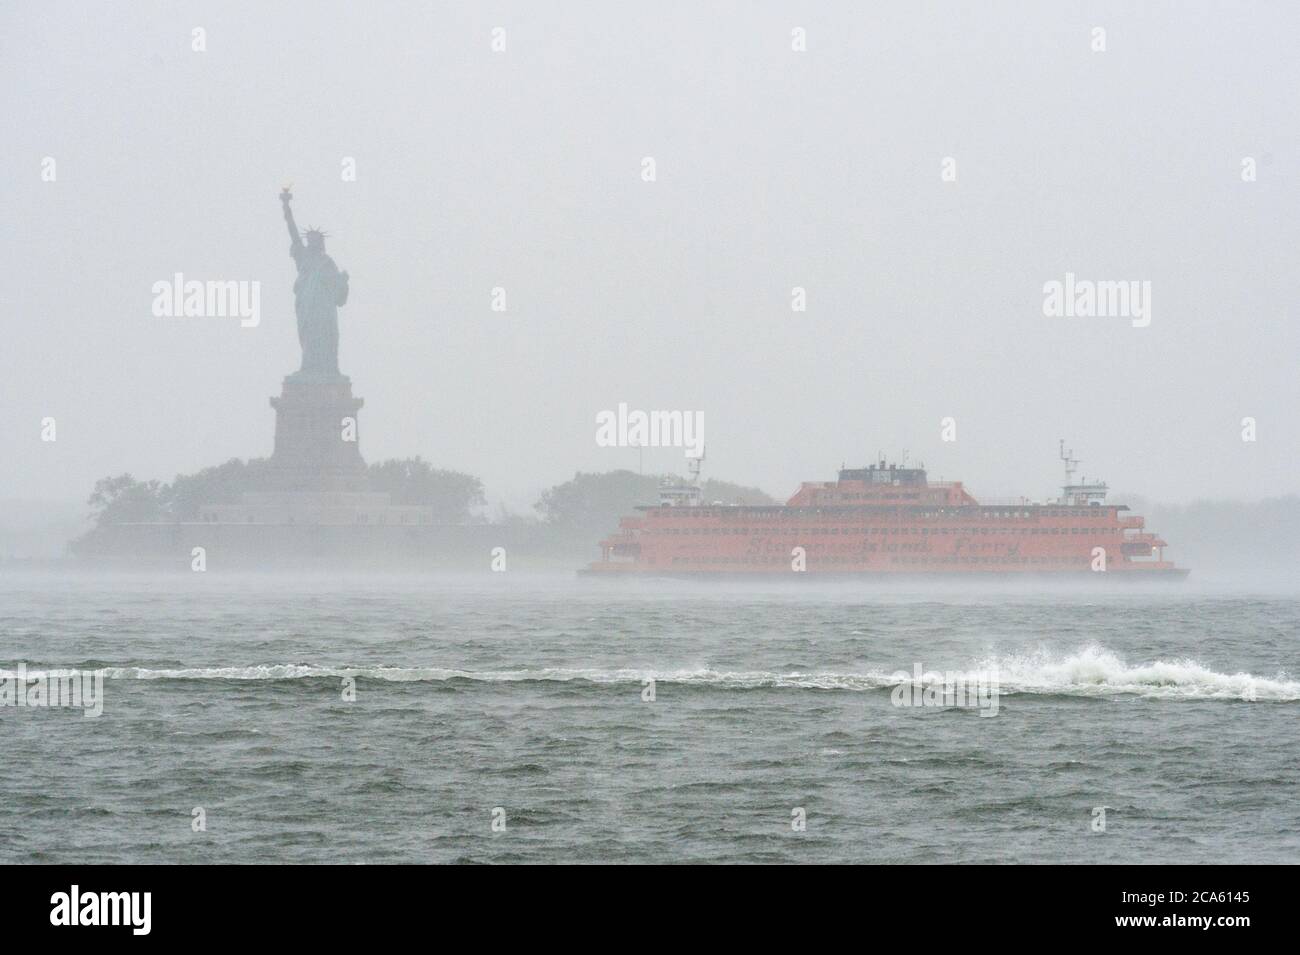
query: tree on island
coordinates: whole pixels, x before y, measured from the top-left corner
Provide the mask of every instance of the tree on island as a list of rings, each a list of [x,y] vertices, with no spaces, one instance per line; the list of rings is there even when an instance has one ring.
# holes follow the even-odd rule
[[[235,458],[220,465],[208,467],[190,475],[177,475],[168,490],[168,510],[172,520],[191,521],[199,519],[200,507],[205,504],[233,504],[239,502],[244,492],[254,490],[261,486],[269,468],[269,459],[261,458],[245,461]]]
[[[394,505],[413,505],[432,506],[434,510],[433,519],[435,523],[464,523],[481,521],[477,511],[487,505],[482,480],[471,475],[446,469],[437,469],[418,456],[410,459],[393,459],[369,465],[369,485],[373,490],[388,492]]]
[[[593,542],[616,529],[620,517],[634,514],[637,505],[657,504],[660,484],[667,479],[677,484],[681,479],[665,475],[642,475],[626,470],[600,473],[577,473],[572,480],[545,490],[535,505],[544,522],[562,534]],[[707,503],[718,501],[728,504],[741,503],[755,505],[777,503],[760,489],[717,480],[706,480],[702,486],[703,501]]]
[[[130,473],[98,480],[88,500],[96,524],[197,521],[201,505],[238,503],[245,492],[264,490],[270,463],[266,458],[246,460],[236,459],[186,475],[178,475],[171,484],[135,480]],[[435,523],[463,523],[478,520],[475,511],[486,504],[481,479],[456,471],[437,469],[421,458],[383,460],[368,467],[371,488],[389,493],[394,503],[427,506],[434,510]]]
[[[156,480],[146,482],[135,480],[131,474],[127,473],[116,477],[106,477],[97,481],[87,503],[92,509],[92,517],[98,524],[160,521],[166,519],[165,494],[167,487]]]

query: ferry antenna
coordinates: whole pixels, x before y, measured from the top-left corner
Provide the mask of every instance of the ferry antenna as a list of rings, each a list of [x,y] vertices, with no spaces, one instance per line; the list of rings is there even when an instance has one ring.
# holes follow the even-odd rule
[[[1065,486],[1073,485],[1073,476],[1077,467],[1080,462],[1073,458],[1073,450],[1066,451],[1064,444],[1064,439],[1060,439],[1059,446],[1059,457],[1064,463],[1066,481],[1065,479]]]

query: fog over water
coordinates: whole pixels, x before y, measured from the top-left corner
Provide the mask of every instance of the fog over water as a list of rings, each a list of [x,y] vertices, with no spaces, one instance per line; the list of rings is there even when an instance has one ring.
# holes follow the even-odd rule
[[[903,453],[979,495],[1048,497],[1060,482],[1057,438],[1072,444],[1086,474],[1154,502],[1260,498],[1296,493],[1298,174],[1296,7],[1212,4],[975,5],[502,3],[491,5],[85,4],[19,1],[0,10],[0,108],[7,120],[0,170],[6,226],[1,232],[0,500],[78,505],[105,474],[160,478],[270,451],[274,417],[266,402],[297,363],[290,260],[276,193],[292,182],[299,224],[327,228],[329,253],[351,274],[351,299],[341,311],[341,366],[361,398],[361,451],[369,461],[414,455],[482,477],[491,502],[527,513],[541,490],[586,470],[682,471],[681,450],[597,447],[594,416],[619,405],[702,413],[710,474],[786,496],[803,480],[833,479],[835,467]],[[193,280],[259,280],[261,320],[154,317],[152,285],[179,273]],[[1151,282],[1149,326],[1121,317],[1045,317],[1043,286],[1066,278]],[[44,417],[57,419],[58,441],[40,441]],[[807,311],[791,311],[792,288],[806,289]],[[1242,442],[1245,416],[1257,419],[1258,441]],[[942,418],[955,418],[957,440],[941,441]],[[490,308],[495,287],[507,291],[507,312]],[[794,28],[806,30],[806,52],[791,50]],[[656,181],[642,180],[643,158],[654,157]],[[942,180],[944,157],[955,159],[956,181]],[[1105,29],[1106,51],[1092,51],[1096,26]],[[192,50],[194,28],[205,30],[206,50]]]
[[[1300,477],[1300,279],[1299,6],[1276,3],[659,2],[69,2],[12,0],[0,12],[0,721],[14,772],[0,774],[0,863],[559,862],[1282,863],[1300,851]],[[682,424],[676,446],[635,447],[633,418],[648,412]],[[1057,894],[1065,924],[1083,925],[1075,899]],[[685,477],[690,447],[708,450],[701,474]]]

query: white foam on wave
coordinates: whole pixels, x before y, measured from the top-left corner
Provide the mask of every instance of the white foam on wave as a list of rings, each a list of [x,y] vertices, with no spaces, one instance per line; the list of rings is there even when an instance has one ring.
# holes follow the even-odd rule
[[[1023,656],[1011,656],[989,662],[997,664],[1002,691],[1037,693],[1069,693],[1075,695],[1106,695],[1127,694],[1166,699],[1241,699],[1261,701],[1288,702],[1300,700],[1300,683],[1280,673],[1270,679],[1240,671],[1230,674],[1215,671],[1192,659],[1158,660],[1131,666],[1115,653],[1098,646],[1092,646],[1058,659],[1046,651]]]
[[[1224,699],[1276,702],[1300,701],[1300,683],[1280,674],[1270,679],[1243,672],[1231,674],[1216,672],[1193,660],[1161,660],[1131,665],[1109,650],[1093,646],[1059,657],[1045,650],[1030,654],[993,657],[961,670],[924,673],[922,683],[960,679],[969,683],[987,681],[995,668],[1001,694],[1100,696],[1130,695],[1169,700]],[[702,685],[726,689],[788,688],[793,689],[867,691],[916,682],[913,671],[867,670],[859,673],[742,671],[716,670],[708,667],[670,670],[622,668],[545,668],[484,671],[428,667],[359,667],[270,664],[266,665],[164,669],[137,667],[106,667],[105,676],[110,679],[271,681],[352,677],[397,682],[440,682],[459,680],[489,683],[532,682],[582,682],[596,684],[640,683],[648,678],[664,684]],[[28,678],[66,674],[67,670],[27,671]],[[0,678],[13,675],[0,669]]]

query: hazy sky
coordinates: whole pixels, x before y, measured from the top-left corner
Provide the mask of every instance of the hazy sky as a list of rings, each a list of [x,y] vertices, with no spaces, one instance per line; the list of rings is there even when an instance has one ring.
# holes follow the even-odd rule
[[[1046,496],[1059,482],[1058,437],[1072,443],[1087,475],[1154,499],[1249,498],[1299,491],[1300,57],[1295,3],[513,3],[6,3],[0,7],[0,215],[0,499],[80,500],[99,476],[123,472],[165,479],[231,458],[269,455],[275,417],[267,401],[298,363],[290,256],[276,193],[292,181],[299,224],[329,229],[329,252],[351,275],[351,299],[341,311],[341,366],[362,398],[361,449],[367,460],[415,454],[483,477],[491,498],[525,510],[541,488],[583,471],[637,466],[637,451],[596,447],[595,414],[618,406],[703,412],[710,476],[758,484],[779,497],[883,451],[924,459],[934,478],[963,479],[975,494]],[[153,317],[152,284],[179,272],[192,279],[261,281],[261,325],[242,329],[237,319]],[[1082,279],[1150,281],[1151,325],[1138,329],[1127,317],[1045,318],[1043,285],[1069,272]],[[646,451],[645,469],[683,469],[680,450]],[[1240,440],[1244,416],[1258,419],[1258,441]],[[508,312],[490,310],[494,286],[506,288]],[[807,312],[791,311],[793,286],[807,289]],[[57,441],[40,441],[44,417],[57,419]],[[940,441],[943,417],[956,419],[957,441]],[[1257,182],[1242,181],[1243,157],[1256,159]],[[793,28],[806,29],[807,52],[791,50]],[[941,180],[943,157],[956,159],[957,181]],[[657,182],[642,181],[645,156],[656,159]],[[356,182],[342,180],[344,156],[356,159]],[[493,27],[505,29],[506,51],[491,50]],[[54,157],[57,180],[42,181],[43,158]],[[192,50],[193,28],[206,31],[206,52]],[[1105,28],[1106,52],[1092,51],[1096,26]]]

